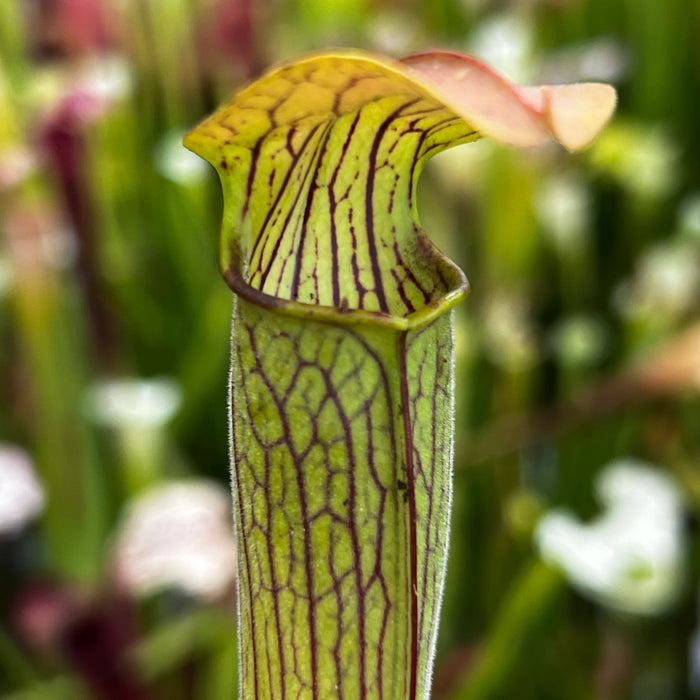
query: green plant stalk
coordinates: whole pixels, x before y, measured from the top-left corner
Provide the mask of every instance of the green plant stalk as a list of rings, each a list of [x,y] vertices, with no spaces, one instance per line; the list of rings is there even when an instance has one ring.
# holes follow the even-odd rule
[[[536,110],[510,86],[475,60],[451,54],[433,54],[409,58],[404,65],[350,52],[312,56],[276,69],[241,92],[186,137],[185,144],[215,165],[225,187],[221,269],[235,296],[233,316],[231,390],[232,481],[239,553],[241,698],[351,698],[409,700],[428,697],[448,546],[453,434],[453,306],[466,296],[465,274],[435,248],[419,226],[415,202],[415,182],[427,158],[445,148],[492,132],[508,142],[524,145],[540,142],[559,117]],[[573,147],[581,145],[581,134],[576,132]],[[471,94],[478,108],[466,106]]]
[[[34,452],[39,473],[48,496],[42,520],[42,527],[47,546],[47,556],[53,571],[69,580],[92,585],[99,577],[103,540],[106,528],[105,488],[93,433],[80,417],[82,396],[87,376],[86,356],[80,342],[84,337],[77,292],[41,259],[32,217],[41,217],[41,208],[34,211],[28,207],[25,215],[19,209],[14,223],[8,225],[11,258],[15,272],[13,295],[13,309],[28,373],[36,419],[34,423]]]
[[[483,646],[474,665],[458,690],[451,696],[451,700],[487,700],[501,696],[508,680],[517,669],[523,657],[521,651],[527,644],[532,643],[537,629],[543,626],[552,609],[558,602],[566,586],[566,582],[562,574],[535,560],[528,563],[514,582]]]
[[[28,72],[27,62],[26,58],[27,54],[21,3],[6,2],[0,5],[0,56],[3,62],[3,69],[0,73],[0,79],[5,76],[1,75],[6,73],[13,91],[18,94],[22,92],[27,83],[26,77]],[[8,99],[4,95],[2,99]]]

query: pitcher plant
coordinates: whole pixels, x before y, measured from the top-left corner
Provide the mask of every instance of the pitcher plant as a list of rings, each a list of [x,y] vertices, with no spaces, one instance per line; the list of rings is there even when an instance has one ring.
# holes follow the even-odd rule
[[[240,699],[416,700],[429,697],[449,535],[454,427],[453,307],[465,297],[469,283],[459,267],[440,253],[420,227],[416,205],[416,181],[427,160],[444,149],[487,136],[511,146],[532,147],[552,138],[571,151],[586,147],[614,111],[615,90],[603,84],[518,88],[472,57],[446,52],[425,53],[397,61],[355,50],[313,54],[279,66],[246,87],[186,136],[185,145],[217,168],[225,194],[220,259],[224,278],[234,293],[230,398],[232,483],[239,566]]]

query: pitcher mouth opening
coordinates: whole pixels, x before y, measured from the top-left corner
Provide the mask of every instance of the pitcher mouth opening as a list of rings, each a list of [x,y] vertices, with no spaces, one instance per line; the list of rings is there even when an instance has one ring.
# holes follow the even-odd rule
[[[237,295],[248,302],[265,309],[293,317],[340,325],[368,325],[381,326],[402,331],[417,330],[426,326],[465,299],[469,292],[469,283],[465,274],[453,261],[441,254],[436,259],[436,265],[444,279],[449,283],[445,292],[412,313],[402,316],[380,311],[306,303],[274,296],[266,293],[250,285],[245,279],[241,270],[240,256],[235,254],[230,257],[230,265],[222,271],[222,276],[231,290]]]

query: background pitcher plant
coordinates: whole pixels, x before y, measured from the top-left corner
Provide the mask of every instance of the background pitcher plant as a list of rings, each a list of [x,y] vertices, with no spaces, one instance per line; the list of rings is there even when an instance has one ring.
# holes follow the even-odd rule
[[[488,135],[508,145],[529,147],[553,137],[571,151],[587,146],[610,116],[616,103],[613,89],[601,83],[518,89],[472,57],[442,52],[416,55],[397,62],[367,53],[341,52],[312,55],[278,67],[247,87],[185,137],[185,144],[217,168],[225,192],[221,260],[224,277],[235,294],[232,343],[231,404],[234,507],[239,551],[241,698],[364,698],[414,700],[429,696],[450,523],[454,393],[452,308],[466,295],[467,281],[461,270],[439,252],[419,226],[415,198],[416,180],[429,157],[449,147]]]

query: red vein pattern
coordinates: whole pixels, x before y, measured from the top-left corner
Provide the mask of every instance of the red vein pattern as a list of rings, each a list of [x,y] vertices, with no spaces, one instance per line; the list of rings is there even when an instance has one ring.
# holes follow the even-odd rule
[[[450,496],[452,344],[449,314],[422,330],[408,333],[382,328],[336,326],[284,317],[240,299],[236,302],[232,387],[235,502],[240,549],[241,645],[255,653],[242,655],[245,698],[373,698],[391,700],[427,697],[447,545]],[[404,393],[405,377],[394,370],[403,351],[411,373]]]
[[[449,146],[477,138],[476,132],[438,101],[404,78],[386,78],[385,67],[367,61],[338,59],[320,71],[310,66],[291,65],[246,89],[197,128],[197,150],[206,153],[222,175],[227,193],[225,219],[237,234],[226,242],[235,248],[248,285],[273,297],[344,309],[363,309],[405,317],[448,291],[445,281],[436,271],[437,252],[417,224],[414,203],[415,181],[426,158]]]
[[[220,171],[225,190],[224,276],[239,295],[234,306],[231,393],[234,498],[238,537],[243,699],[414,700],[428,697],[445,566],[451,496],[452,394],[452,314],[440,315],[464,294],[464,275],[436,249],[418,226],[414,200],[415,181],[426,159],[446,146],[478,137],[472,129],[425,91],[369,61],[330,60],[324,71],[313,71],[313,64],[287,66],[246,89],[196,130],[199,147]]]
[[[473,58],[442,52],[417,55],[398,63],[375,56],[349,52],[311,56],[275,69],[240,92],[186,137],[185,144],[217,167],[224,189],[222,269],[237,298],[234,308],[231,389],[233,486],[239,547],[242,699],[418,700],[428,698],[449,531],[452,446],[452,313],[445,313],[465,295],[466,281],[458,268],[439,253],[419,227],[414,192],[424,161],[447,147],[479,138],[478,129],[512,145],[533,146],[551,135],[573,151],[589,143],[614,110],[615,93],[609,86],[586,84],[519,90]]]

